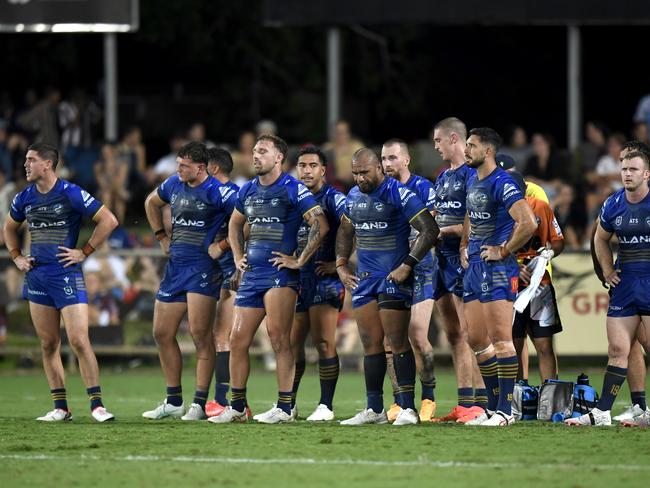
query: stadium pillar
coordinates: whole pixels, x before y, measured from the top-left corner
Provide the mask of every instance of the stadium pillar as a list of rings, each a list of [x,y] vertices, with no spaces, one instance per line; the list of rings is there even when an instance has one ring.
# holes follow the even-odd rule
[[[118,133],[117,115],[118,117],[117,102],[117,42],[115,33],[104,33],[104,91],[105,119],[104,136],[106,140],[117,140]]]
[[[327,33],[327,129],[327,133],[330,140],[332,139],[333,135],[334,124],[340,119],[341,73],[340,50],[340,28],[330,27]]]
[[[567,85],[568,101],[567,140],[569,149],[573,150],[580,144],[582,124],[582,94],[581,71],[581,34],[580,27],[576,25],[569,25],[567,28]]]

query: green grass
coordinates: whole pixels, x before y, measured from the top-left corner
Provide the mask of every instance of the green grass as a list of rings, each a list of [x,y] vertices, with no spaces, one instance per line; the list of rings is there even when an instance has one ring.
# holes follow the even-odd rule
[[[102,382],[106,404],[118,417],[117,423],[97,424],[91,421],[83,388],[79,376],[68,378],[68,396],[76,420],[70,423],[40,424],[32,420],[51,408],[46,380],[40,371],[26,373],[14,372],[0,376],[0,485],[4,488],[14,486],[283,486],[369,486],[465,486],[556,486],[579,487],[610,486],[647,486],[650,473],[650,430],[611,428],[570,428],[551,423],[521,422],[503,430],[445,424],[403,427],[385,426],[343,427],[335,423],[312,425],[304,421],[282,425],[213,425],[205,422],[145,421],[140,415],[163,398],[164,384],[159,370],[142,370],[118,374],[104,371]],[[363,377],[355,373],[345,373],[340,380],[335,403],[337,417],[345,418],[364,406]],[[254,412],[265,411],[276,398],[275,375],[254,371],[249,384],[249,399]],[[454,377],[449,371],[438,371],[438,413],[446,413],[455,403]],[[312,367],[303,380],[299,402],[302,417],[308,415],[318,399],[317,378]],[[186,403],[191,400],[193,381],[190,375],[184,377]],[[615,410],[620,411],[630,395],[622,388]],[[602,376],[590,370],[592,383],[600,387]],[[576,377],[577,371],[565,374],[564,378]]]

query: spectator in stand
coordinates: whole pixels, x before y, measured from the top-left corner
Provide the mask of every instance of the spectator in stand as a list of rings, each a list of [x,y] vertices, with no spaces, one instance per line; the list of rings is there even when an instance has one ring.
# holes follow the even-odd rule
[[[143,143],[142,132],[140,128],[136,126],[131,126],[124,134],[118,147],[117,158],[128,166],[127,188],[130,190],[132,204],[129,208],[141,209],[149,188],[147,187],[146,150]]]
[[[323,145],[322,149],[327,155],[329,160],[335,164],[328,165],[327,180],[338,184],[339,188],[348,191],[354,184],[352,176],[350,163],[355,152],[365,146],[362,142],[352,137],[349,123],[344,120],[339,120],[334,127],[333,139]],[[330,173],[334,170],[334,174]]]
[[[648,128],[648,124],[645,122],[636,122],[633,127],[632,132],[633,139],[648,144],[650,143],[650,140]]]
[[[86,272],[84,275],[87,293],[89,322],[90,326],[100,326],[119,325],[120,322],[119,309],[117,301],[104,284],[102,280],[103,278],[99,272]]]
[[[256,136],[254,132],[250,131],[240,133],[238,145],[238,149],[232,153],[234,166],[231,175],[231,179],[240,187],[254,176],[253,165],[253,148],[256,142]]]
[[[585,125],[585,135],[586,139],[577,149],[575,155],[576,165],[579,173],[584,174],[595,170],[598,160],[607,153],[606,145],[609,134],[608,128],[601,121],[588,121]]]
[[[536,183],[542,186],[551,200],[557,194],[562,184],[569,182],[568,161],[561,152],[556,149],[554,140],[550,134],[540,133],[535,133],[532,137],[532,145],[533,155],[527,160],[526,167],[526,177]]]
[[[170,153],[164,156],[157,161],[149,175],[148,180],[151,187],[159,184],[170,176],[176,173],[177,165],[176,157],[179,150],[187,141],[179,131],[169,140]]]
[[[265,134],[270,135],[277,135],[278,129],[276,123],[271,120],[263,119],[256,124],[255,129],[257,136],[258,137]]]
[[[200,142],[204,144],[209,148],[216,147],[216,145],[213,141],[206,139],[206,130],[205,125],[201,122],[194,122],[190,127],[187,134],[187,140],[190,141]]]
[[[526,174],[526,161],[533,155],[531,146],[528,143],[527,135],[523,127],[516,125],[513,126],[509,127],[506,134],[507,146],[503,148],[503,152],[509,155],[514,159],[516,171],[522,174]]]
[[[118,156],[118,150],[114,143],[106,142],[102,146],[100,160],[95,163],[95,177],[98,188],[99,198],[106,206],[114,211],[115,215],[120,223],[124,222],[127,204],[130,197],[128,186],[129,167],[126,159]]]
[[[58,107],[59,124],[62,130],[61,145],[62,153],[69,147],[67,146],[88,148],[93,144],[96,128],[101,119],[101,110],[93,101],[89,100],[85,92],[78,88],[76,88],[71,91],[69,99],[64,100]]]
[[[560,227],[565,237],[565,247],[569,250],[578,250],[582,248],[581,235],[581,230],[584,223],[577,218],[577,214],[573,210],[575,207],[575,193],[574,188],[570,185],[565,184],[561,186],[559,191],[550,203]]]
[[[21,115],[18,121],[19,125],[25,130],[35,134],[34,142],[44,142],[57,147],[60,141],[60,136],[58,122],[58,108],[61,98],[60,90],[49,86],[45,91],[44,96],[35,106]]]

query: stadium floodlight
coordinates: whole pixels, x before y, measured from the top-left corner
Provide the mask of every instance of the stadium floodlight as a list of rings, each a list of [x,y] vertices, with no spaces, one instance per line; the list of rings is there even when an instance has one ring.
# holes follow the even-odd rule
[[[0,32],[13,33],[76,33],[80,32],[101,33],[117,33],[136,32],[139,27],[139,0],[0,0]]]

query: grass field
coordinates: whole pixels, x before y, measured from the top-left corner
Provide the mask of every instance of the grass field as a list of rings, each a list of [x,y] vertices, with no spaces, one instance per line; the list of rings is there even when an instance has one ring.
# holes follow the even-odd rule
[[[0,487],[18,486],[320,486],[430,486],[543,486],[592,487],[597,486],[648,487],[650,475],[650,430],[612,428],[570,428],[550,423],[522,422],[501,430],[446,424],[400,427],[388,426],[341,427],[335,422],[315,426],[304,421],[281,425],[215,425],[204,422],[186,423],[176,420],[154,422],[142,420],[141,413],[163,399],[163,380],[157,369],[120,373],[104,372],[102,383],[106,405],[119,417],[116,423],[96,424],[90,419],[83,386],[78,375],[68,379],[68,398],[76,420],[69,423],[41,424],[32,420],[51,408],[47,384],[41,371],[4,373],[0,377]],[[363,377],[355,372],[342,375],[335,400],[337,418],[349,417],[364,406]],[[254,412],[266,410],[276,397],[275,376],[269,373],[254,372],[249,385],[249,399]],[[445,414],[455,403],[454,378],[450,371],[438,371],[438,411]],[[318,398],[318,381],[313,368],[304,377],[299,403],[302,418],[309,414]],[[191,399],[193,381],[189,375],[184,378],[186,405]],[[621,411],[630,396],[624,387],[614,411]],[[600,388],[602,375],[588,370],[593,384]],[[575,378],[577,371],[564,374],[564,379]]]

